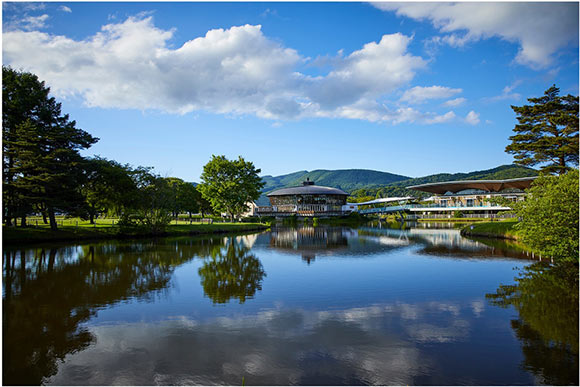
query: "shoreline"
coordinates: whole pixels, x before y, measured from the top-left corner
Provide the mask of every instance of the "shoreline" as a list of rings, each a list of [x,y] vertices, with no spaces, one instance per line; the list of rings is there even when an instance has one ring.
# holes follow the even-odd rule
[[[467,225],[460,230],[460,235],[466,237],[474,237],[520,241],[520,239],[514,227],[518,222],[512,221],[507,221],[491,222],[480,222]]]
[[[25,227],[27,228],[12,228],[2,227],[2,246],[9,246],[29,244],[59,242],[77,242],[107,240],[117,240],[181,236],[192,236],[250,232],[257,231],[262,231],[270,228],[269,225],[257,223],[223,223],[221,224],[179,225],[168,226],[166,230],[162,232],[149,232],[136,230],[132,230],[123,232],[116,227],[79,228],[64,226],[55,231],[45,228]]]

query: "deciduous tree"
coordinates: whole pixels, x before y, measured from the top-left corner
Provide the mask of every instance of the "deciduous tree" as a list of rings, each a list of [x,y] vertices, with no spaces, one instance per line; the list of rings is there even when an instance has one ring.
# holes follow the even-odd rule
[[[536,179],[529,190],[526,200],[515,204],[514,210],[522,220],[516,226],[520,231],[524,243],[546,256],[565,261],[579,261],[579,204],[578,197],[579,173],[577,169],[573,169],[560,176],[542,176]]]
[[[252,162],[245,161],[241,156],[236,160],[229,161],[225,156],[217,156],[213,155],[211,160],[205,165],[201,178],[202,182],[198,187],[204,198],[210,202],[214,211],[227,213],[233,221],[235,217],[247,210],[247,203],[258,199],[260,195],[260,191],[264,184],[258,174],[261,170],[255,168]]]

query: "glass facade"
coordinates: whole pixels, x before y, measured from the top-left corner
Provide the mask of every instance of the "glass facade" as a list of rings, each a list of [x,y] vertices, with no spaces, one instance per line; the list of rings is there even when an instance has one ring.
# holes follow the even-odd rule
[[[310,195],[287,195],[273,196],[269,197],[270,202],[272,206],[293,205],[320,205],[341,206],[346,204],[346,196],[342,195],[316,195],[312,194]]]

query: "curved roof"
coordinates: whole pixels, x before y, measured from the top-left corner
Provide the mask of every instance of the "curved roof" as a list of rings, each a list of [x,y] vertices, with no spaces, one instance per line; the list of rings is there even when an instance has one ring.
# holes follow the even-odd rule
[[[280,189],[272,192],[266,195],[267,197],[274,196],[297,195],[336,195],[349,196],[349,194],[339,189],[330,187],[311,185],[304,185],[300,186]]]
[[[436,194],[444,194],[448,192],[456,193],[460,191],[471,189],[477,189],[492,192],[499,192],[505,189],[524,189],[529,188],[533,180],[537,178],[537,176],[529,177],[501,180],[478,180],[452,181],[424,184],[405,187],[408,189],[413,189]]]

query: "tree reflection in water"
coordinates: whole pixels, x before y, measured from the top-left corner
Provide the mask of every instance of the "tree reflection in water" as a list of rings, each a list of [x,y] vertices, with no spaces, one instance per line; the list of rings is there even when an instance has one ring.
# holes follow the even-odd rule
[[[40,385],[45,378],[57,373],[58,361],[64,360],[65,356],[84,349],[93,343],[94,339],[91,333],[80,325],[90,319],[98,309],[129,298],[147,299],[167,288],[175,267],[190,260],[196,255],[206,256],[216,245],[223,245],[223,239],[197,240],[184,240],[180,241],[94,244],[81,247],[41,248],[18,251],[4,250],[3,344],[3,385]]]
[[[578,308],[579,296],[578,264],[570,263],[559,263],[553,266],[539,262],[525,268],[514,285],[502,285],[495,294],[486,295],[493,305],[506,308],[512,305],[519,313],[519,319],[511,321],[511,325],[522,345],[524,360],[523,367],[541,378],[541,383],[552,385],[578,384],[579,380],[578,332],[579,314]]]
[[[225,249],[215,249],[212,253],[210,258],[207,258],[203,265],[198,271],[204,291],[205,295],[211,299],[214,303],[226,303],[233,298],[239,300],[240,304],[244,303],[247,298],[253,298],[257,290],[261,290],[261,283],[263,278],[266,274],[260,261],[255,255],[249,253],[250,249],[242,244],[235,243],[235,239],[230,238]]]

